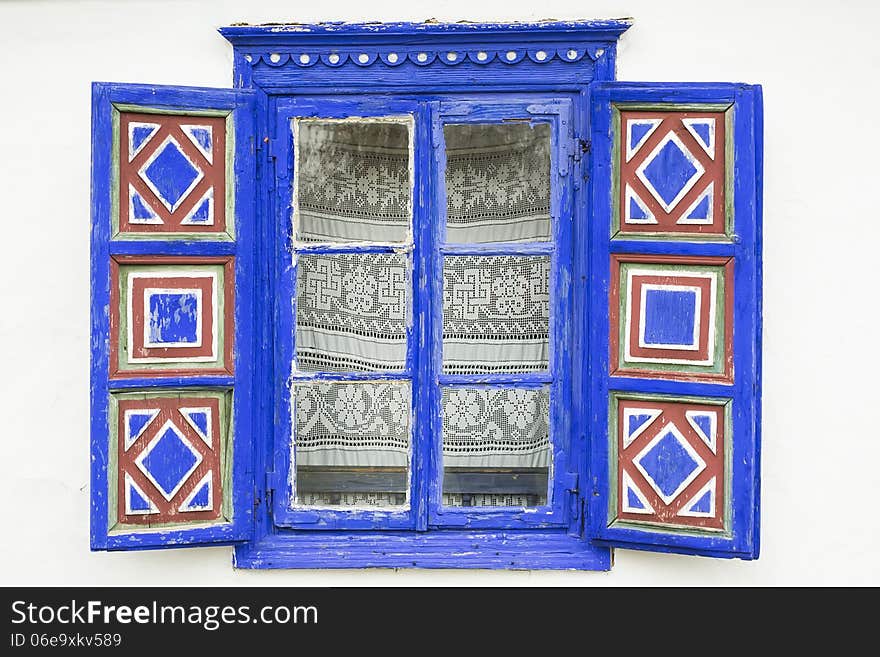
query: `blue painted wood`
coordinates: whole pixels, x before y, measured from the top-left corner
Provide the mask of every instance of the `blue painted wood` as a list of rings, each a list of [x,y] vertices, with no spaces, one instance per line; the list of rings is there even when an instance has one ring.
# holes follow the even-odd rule
[[[628,20],[555,22],[509,24],[334,24],[274,26],[240,26],[221,28],[221,33],[236,46],[235,79],[278,93],[322,90],[337,95],[394,87],[407,93],[460,92],[471,94],[476,90],[489,88],[516,93],[542,85],[556,89],[586,84],[593,78],[594,68],[600,73],[598,79],[614,79],[615,42],[630,25]]]
[[[236,244],[228,241],[221,241],[139,240],[110,241],[109,250],[110,255],[172,255],[213,256],[234,255],[236,250]]]
[[[761,218],[760,189],[762,135],[760,87],[736,84],[626,83],[611,82],[592,85],[592,225],[589,250],[589,279],[593,285],[585,302],[590,305],[583,330],[589,330],[589,348],[583,352],[584,371],[590,373],[581,390],[590,397],[590,419],[583,428],[602,439],[592,441],[589,488],[583,492],[590,511],[589,531],[596,544],[602,545],[720,557],[758,558],[760,419]],[[612,138],[612,104],[616,102],[655,104],[733,104],[734,187],[733,192],[735,241],[731,244],[706,242],[699,244],[675,241],[611,240]],[[733,400],[732,438],[731,534],[727,535],[668,530],[663,532],[612,523],[609,517],[609,462],[608,431],[609,391],[711,396]],[[723,384],[666,381],[644,378],[609,377],[608,332],[609,254],[613,252],[696,255],[732,255],[734,259],[734,384]]]
[[[107,549],[108,505],[109,503],[107,478],[109,439],[109,329],[110,269],[109,245],[111,230],[110,184],[112,160],[109,146],[112,142],[112,116],[110,112],[109,88],[105,85],[95,84],[92,89],[92,136],[91,153],[92,161],[91,184],[92,215],[91,236],[91,280],[90,335],[91,339],[90,404],[91,429],[90,434],[91,467],[90,478],[91,525],[90,544],[92,550]]]
[[[254,315],[253,262],[254,149],[255,145],[253,91],[99,83],[93,84],[92,131],[91,341],[92,345],[91,384],[91,547],[95,550],[120,550],[220,543],[247,540],[252,534],[253,488],[251,484],[253,435],[251,429],[254,370],[253,319]],[[232,521],[163,529],[127,529],[110,531],[108,492],[111,429],[108,415],[111,390],[178,390],[206,386],[235,389],[232,423]],[[219,110],[232,112],[235,132],[234,175],[236,199],[237,242],[167,240],[111,241],[111,220],[113,117],[114,105],[136,106],[154,110],[177,111]],[[148,255],[205,255],[236,254],[235,326],[235,376],[182,376],[109,380],[109,349],[110,253]]]
[[[433,384],[436,363],[420,346],[428,344],[433,330],[434,314],[428,301],[432,275],[433,253],[436,243],[434,219],[437,215],[437,200],[432,194],[432,147],[434,138],[432,116],[437,103],[421,103],[416,113],[415,166],[415,183],[413,227],[413,328],[409,341],[409,352],[412,356],[413,386],[413,415],[415,419],[412,434],[413,457],[411,462],[414,530],[424,532],[428,527],[429,512],[428,489],[433,476],[431,448],[434,439],[428,419],[436,392]]]
[[[682,241],[648,241],[644,239],[625,239],[615,238],[609,245],[609,253],[639,253],[657,255],[681,255],[714,256],[721,257],[735,255],[736,245],[731,243],[703,241],[698,243]]]
[[[555,250],[555,245],[552,241],[545,243],[493,243],[471,244],[445,244],[439,247],[441,254],[446,255],[544,255],[553,254]]]
[[[441,99],[435,110],[433,125],[433,197],[436,208],[436,225],[431,227],[439,246],[439,254],[433,258],[433,320],[436,326],[432,340],[425,350],[434,363],[432,386],[435,390],[430,415],[434,438],[429,503],[429,524],[433,527],[453,526],[470,528],[563,527],[568,523],[569,497],[561,474],[569,471],[570,379],[571,365],[569,352],[557,346],[569,343],[571,327],[571,283],[570,278],[572,209],[569,155],[574,137],[573,129],[572,102],[571,98],[522,94],[514,101],[510,97],[481,94],[476,100]],[[481,385],[490,383],[532,388],[548,384],[552,387],[550,417],[554,474],[547,506],[525,510],[521,508],[495,509],[442,507],[442,435],[440,385]],[[442,257],[452,255],[553,255],[550,285],[551,295],[549,372],[517,375],[440,375],[442,367]],[[446,215],[444,170],[446,165],[443,132],[444,123],[496,123],[523,119],[551,124],[551,209],[553,236],[547,243],[455,245],[445,243]]]
[[[413,334],[418,334],[420,314],[413,295],[413,322],[407,332],[407,361],[405,372],[386,376],[381,373],[333,374],[303,374],[292,370],[295,357],[296,271],[292,256],[301,253],[362,253],[389,252],[403,247],[367,245],[348,246],[332,245],[302,245],[293,241],[291,225],[294,169],[291,123],[294,117],[318,116],[323,118],[368,117],[411,115],[418,124],[424,124],[424,111],[414,101],[365,96],[354,99],[324,98],[281,98],[276,101],[273,120],[274,126],[273,152],[275,163],[273,235],[275,271],[278,291],[268,297],[274,299],[275,355],[274,369],[283,379],[348,381],[377,380],[407,380],[416,369]],[[342,509],[306,509],[291,507],[294,491],[291,462],[293,435],[290,388],[285,385],[276,393],[273,491],[273,520],[277,527],[307,527],[313,530],[367,530],[379,527],[387,529],[415,529],[418,508],[413,504],[403,510],[385,511]],[[418,467],[417,449],[412,449],[410,464],[413,502],[421,486],[422,472]],[[420,170],[417,166],[414,182],[415,194],[419,194]],[[417,383],[413,381],[413,405],[417,406]],[[414,270],[413,283],[420,277],[420,270]],[[411,436],[415,448],[416,429]],[[423,211],[415,202],[414,210]],[[403,248],[412,254],[412,247]]]
[[[407,246],[386,244],[325,244],[297,243],[292,247],[298,254],[329,254],[350,253],[354,254],[377,253],[390,253],[409,252],[413,249]]]
[[[161,377],[135,377],[123,379],[116,379],[109,381],[108,388],[113,391],[121,391],[131,389],[144,389],[156,387],[163,388],[188,388],[201,387],[232,388],[235,383],[235,376],[211,376],[183,376]]]
[[[584,539],[572,537],[562,532],[536,529],[497,531],[475,531],[448,529],[423,532],[324,532],[292,531],[265,535],[255,541],[235,547],[235,566],[241,568],[442,568],[588,570],[610,570],[612,553],[607,548],[594,546]]]
[[[537,373],[509,374],[483,374],[473,375],[439,374],[438,378],[440,385],[474,385],[491,384],[515,387],[532,388],[541,387],[552,382],[554,378],[550,372],[539,372]]]
[[[255,398],[269,405],[255,416],[257,443],[255,473],[270,472],[270,483],[278,479],[272,435],[276,425],[287,420],[276,410],[289,404],[277,383],[284,375],[275,364],[284,360],[273,350],[280,335],[275,299],[283,298],[274,281],[275,258],[279,252],[277,218],[281,214],[272,169],[269,139],[277,139],[275,117],[287,94],[297,94],[299,104],[311,100],[323,110],[329,101],[370,93],[418,94],[436,117],[443,94],[466,93],[469,100],[487,101],[491,94],[506,93],[518,103],[529,93],[573,100],[574,135],[588,134],[588,84],[594,79],[614,79],[617,36],[629,26],[626,21],[604,22],[559,23],[455,29],[446,32],[462,32],[461,42],[471,46],[455,66],[436,55],[454,41],[434,34],[434,27],[412,29],[425,34],[394,35],[391,27],[376,42],[373,26],[366,28],[364,39],[340,26],[309,42],[300,31],[267,30],[253,42],[254,30],[223,30],[234,44],[234,79],[236,86],[256,88],[258,145],[265,147],[257,163],[260,209],[257,221],[262,239],[257,246],[257,263],[273,263],[260,273],[256,310],[262,327],[259,368],[265,375],[257,384]],[[256,542],[236,550],[238,567],[288,567],[362,565],[392,566],[573,568],[606,569],[610,566],[610,550],[583,542],[583,509],[575,495],[568,496],[562,525],[551,533],[490,531],[475,535],[463,529],[422,531],[427,528],[425,509],[414,509],[417,532],[401,531],[372,535],[368,532],[297,531],[279,527],[273,516],[272,489],[261,475],[254,482],[257,493]],[[415,281],[439,299],[440,287],[440,250],[429,251],[439,207],[434,207],[434,162],[428,150],[434,136],[426,130],[418,167],[432,173],[419,186],[424,217],[416,219],[416,244],[425,247],[426,261],[415,252]],[[414,445],[431,446],[439,432],[439,409],[437,361],[413,356],[415,412],[428,413],[432,421],[415,428]],[[568,250],[573,254],[576,230],[587,221],[583,178],[571,176],[571,235]],[[439,353],[441,327],[430,309],[414,307],[414,316],[422,318],[417,339]],[[571,438],[572,464],[582,480],[586,472],[586,436]],[[413,465],[428,482],[437,483],[440,475],[438,456],[432,448],[425,463]],[[568,366],[558,376],[568,387],[580,374],[580,368]],[[424,49],[422,41],[434,44],[429,61],[419,65],[411,59]],[[572,422],[583,410],[570,394],[558,399],[571,409]],[[393,66],[383,45],[394,45],[404,56]],[[579,477],[559,472],[560,485],[575,488]],[[363,44],[373,42],[365,64],[357,61]],[[311,44],[308,63],[301,62],[305,42]],[[435,550],[428,545],[438,533],[444,535]],[[341,54],[335,65],[327,61],[331,50]],[[569,329],[575,342],[581,326],[576,322]],[[513,62],[505,59],[508,49],[518,50]],[[329,537],[345,547],[332,551]],[[575,268],[582,257],[566,256]],[[435,382],[420,392],[420,380]],[[482,64],[478,55],[485,47],[488,57]],[[572,48],[577,49],[573,60],[564,59]],[[318,520],[303,517],[303,528]],[[571,292],[572,313],[579,298]],[[513,385],[532,386],[536,382],[520,381]],[[564,168],[575,154],[562,158]],[[550,56],[539,60],[541,48]],[[417,124],[417,144],[423,133]]]
[[[566,317],[583,318],[565,325],[552,344],[571,344],[570,359],[588,366],[553,369],[553,385],[569,386],[570,394],[555,396],[570,409],[568,449],[575,477],[559,476],[559,485],[579,486],[581,493],[564,510],[565,526],[553,531],[510,531],[426,530],[427,508],[413,508],[414,532],[313,532],[284,529],[273,515],[272,488],[280,478],[273,434],[290,402],[285,397],[282,342],[292,335],[281,327],[282,310],[276,302],[293,283],[293,269],[282,264],[289,237],[277,221],[285,212],[283,194],[277,189],[269,140],[277,140],[276,109],[292,101],[267,94],[329,94],[330,98],[299,97],[297,102],[327,116],[328,107],[345,111],[341,98],[373,91],[420,95],[416,137],[424,157],[417,164],[417,192],[422,215],[415,220],[414,282],[439,298],[441,253],[466,253],[471,247],[447,244],[435,250],[436,180],[438,165],[428,153],[433,137],[430,116],[439,116],[443,95],[464,92],[470,100],[487,100],[483,92],[508,93],[521,100],[528,92],[573,99],[573,135],[590,135],[590,82],[614,79],[617,37],[630,25],[625,20],[505,25],[426,24],[235,27],[220,30],[235,45],[233,82],[237,88],[255,88],[255,111],[251,147],[256,155],[256,211],[249,246],[240,226],[237,247],[211,243],[192,245],[136,242],[108,248],[109,234],[93,227],[93,257],[120,254],[230,253],[229,248],[254,255],[237,273],[239,297],[250,291],[252,353],[236,352],[236,378],[199,377],[200,385],[237,385],[235,426],[250,425],[254,462],[235,484],[255,490],[252,541],[235,549],[239,567],[389,566],[523,568],[609,568],[610,550],[583,542],[584,505],[590,504],[600,470],[588,439],[607,432],[607,388],[607,357],[591,346],[607,343],[607,320],[593,314],[595,299],[604,284],[607,305],[607,253],[614,252],[738,256],[749,243],[682,243],[673,251],[669,244],[639,239],[609,242],[596,225],[605,208],[588,183],[590,155],[569,154],[574,165],[566,200],[571,223],[548,251],[567,264],[565,280],[553,283],[566,286]],[[415,428],[414,446],[428,458],[413,461],[414,487],[437,484],[440,475],[439,454],[427,448],[439,433],[438,383],[486,384],[490,381],[439,376],[438,362],[410,349],[408,369],[414,373],[414,410],[432,419]],[[613,378],[613,389],[728,396],[744,394],[740,378],[735,386]],[[100,345],[108,340],[100,325],[103,307],[93,299],[92,427],[106,425],[107,381],[95,383],[95,372],[107,371]],[[748,101],[748,89],[759,103],[761,89],[715,84],[688,87],[688,102]],[[415,303],[413,342],[429,344],[438,355],[441,336],[434,309]],[[637,102],[681,102],[681,85],[617,86]],[[125,102],[177,107],[185,103],[188,90],[164,90],[158,95],[148,87],[133,87]],[[135,549],[180,540],[157,535],[147,538],[112,536],[104,540],[104,547]],[[688,537],[652,549],[729,556],[724,545],[692,546]],[[756,155],[752,164],[760,191],[760,110],[752,119]],[[189,379],[130,379],[125,384],[135,388],[152,385],[185,386]],[[755,306],[760,313],[760,230],[756,230],[751,243],[757,268]],[[596,538],[596,543],[644,547],[637,535]],[[736,514],[737,523],[752,511],[754,557],[757,553],[757,484],[753,506]],[[251,392],[243,402],[240,360],[249,356]],[[93,267],[93,288],[100,303],[103,283],[110,275],[98,265]],[[101,116],[94,116],[95,171],[101,171],[100,132]],[[756,443],[760,417],[760,395],[754,395],[753,416],[734,420],[753,424]],[[760,323],[752,360],[756,386],[760,386]],[[93,192],[107,194],[106,181],[93,173]],[[524,387],[546,383],[527,376],[509,382]],[[209,539],[191,529],[190,540],[223,540],[220,529]],[[748,279],[739,269],[736,274],[737,299]],[[302,527],[316,526],[323,518],[302,516]],[[390,106],[391,97],[373,101],[374,111]],[[475,252],[490,253],[507,245],[481,245]],[[603,373],[603,385],[590,386],[595,371]],[[465,513],[449,522],[463,528],[469,515]],[[537,253],[549,247],[540,244],[517,253]],[[333,248],[305,246],[302,251],[331,252]],[[93,500],[93,518],[101,513],[101,499]],[[93,470],[93,491],[101,456],[99,449]],[[488,522],[509,523],[503,512]],[[271,485],[255,473],[269,472]],[[94,203],[96,217],[102,212],[100,200]],[[590,527],[602,521],[593,512]],[[600,177],[600,157],[592,177]],[[757,481],[757,450],[752,471]],[[353,523],[366,531],[375,525]],[[760,218],[760,198],[753,207]],[[593,153],[600,149],[594,134]],[[440,492],[431,488],[430,500]]]
[[[608,40],[616,39],[633,24],[630,19],[605,19],[599,20],[475,23],[462,22],[450,23],[426,22],[419,23],[407,22],[369,23],[325,22],[314,24],[300,24],[239,25],[222,27],[218,31],[235,44],[264,44],[283,49],[285,42],[311,37],[330,37],[330,43],[340,43],[340,35],[345,42],[354,42],[373,37],[382,37],[392,44],[410,43],[415,35],[477,35],[482,39],[499,39],[506,35],[527,35],[530,40],[536,38],[536,34],[573,34],[583,37],[588,35]]]
[[[402,371],[395,372],[293,372],[290,376],[290,380],[297,382],[324,381],[404,381],[412,379],[412,369],[407,368]]]

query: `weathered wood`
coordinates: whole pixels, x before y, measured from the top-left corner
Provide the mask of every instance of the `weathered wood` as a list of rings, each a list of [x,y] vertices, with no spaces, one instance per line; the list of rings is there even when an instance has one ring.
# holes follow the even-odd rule
[[[233,44],[236,91],[98,84],[93,95],[92,370],[92,548],[131,549],[237,541],[238,567],[447,567],[608,569],[611,546],[753,559],[758,555],[761,261],[761,93],[758,87],[721,84],[638,84],[614,82],[617,38],[630,25],[626,20],[519,24],[421,24],[236,27],[221,30]],[[288,136],[292,116],[331,117],[406,115],[413,117],[413,241],[411,245],[296,245],[301,253],[406,251],[412,259],[412,314],[405,371],[392,374],[291,373],[293,264],[289,247],[292,157]],[[234,466],[223,481],[233,507],[222,522],[200,517],[196,523],[145,532],[113,527],[118,443],[110,440],[109,396],[141,390],[186,396],[200,390],[235,390],[228,455]],[[317,491],[396,492],[411,484],[409,507],[399,511],[291,509],[290,381],[409,380],[413,392],[410,472],[302,472],[301,484]],[[460,121],[500,122],[513,119],[550,122],[553,128],[553,241],[537,244],[446,245],[443,241],[443,123]],[[462,376],[440,374],[442,258],[448,255],[508,255],[552,257],[551,363],[548,372]],[[611,373],[609,295],[612,291],[611,254],[620,262],[725,262],[723,369],[703,376],[670,363]],[[161,257],[195,265],[208,260],[229,262],[226,305],[235,312],[222,350],[224,366],[197,373],[194,368],[119,370],[119,285],[112,281],[111,263],[159,264]],[[226,184],[229,233],[203,228],[168,239],[156,228],[115,233],[120,165],[137,192],[146,195],[137,166],[119,142],[120,112],[133,113],[187,139],[184,117],[226,116],[234,156],[226,161]],[[547,484],[541,472],[443,472],[439,386],[485,386],[550,387],[553,475],[546,506],[528,509],[442,508],[442,492],[531,494]],[[686,122],[724,114],[723,135],[715,133],[717,150],[687,160],[723,186],[714,198],[712,228],[639,228],[615,238],[613,205],[628,201],[615,172],[614,110],[621,125],[648,112],[676,112],[675,134],[687,150],[709,146],[710,135]],[[664,423],[673,423],[682,435],[681,449],[707,465],[678,492],[669,470],[657,475],[657,463],[687,462],[673,442],[663,442],[663,458],[647,459],[653,440],[662,440]],[[685,339],[671,312],[641,335],[664,344],[664,358],[675,360]],[[638,404],[663,406],[640,440],[624,433],[624,418],[609,408],[642,416]],[[697,411],[724,405],[724,427],[688,420],[684,410]],[[645,152],[627,170],[627,181],[651,195],[639,172],[653,155]],[[706,189],[706,177],[682,196],[690,214]],[[626,335],[631,354],[643,359],[653,348]],[[624,473],[642,493],[623,505]],[[181,144],[185,156],[204,165],[194,140]],[[710,351],[706,326],[700,326],[695,352]],[[654,274],[640,285],[688,285]],[[663,481],[651,495],[643,492],[651,472]],[[662,165],[689,171],[671,151]],[[682,307],[682,297],[667,296],[658,307]],[[644,501],[656,512],[647,523],[637,506]],[[712,233],[711,239],[681,239],[681,233]],[[181,218],[160,209],[156,213],[174,225]],[[684,532],[681,511],[696,513]],[[714,498],[697,498],[715,480]],[[612,446],[632,460],[621,466]],[[647,145],[661,148],[664,134]]]

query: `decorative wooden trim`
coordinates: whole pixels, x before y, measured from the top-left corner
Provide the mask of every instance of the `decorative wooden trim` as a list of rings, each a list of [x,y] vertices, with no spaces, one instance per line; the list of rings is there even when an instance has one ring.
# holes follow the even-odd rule
[[[110,313],[110,378],[179,376],[212,374],[232,376],[234,372],[234,353],[235,263],[233,257],[133,256],[111,256]],[[127,306],[135,301],[128,297],[128,276],[122,277],[121,268],[131,268],[133,274],[136,266],[142,266],[149,272],[161,272],[161,267],[168,267],[168,271],[160,276],[170,284],[183,282],[186,277],[198,282],[192,284],[203,293],[203,337],[214,342],[214,349],[209,351],[192,348],[172,350],[156,348],[145,348],[138,339],[129,340],[129,333],[133,336],[141,330],[143,315],[139,305],[133,306],[130,319]],[[122,345],[130,343],[140,358],[132,356]],[[136,292],[143,289],[143,285],[132,283],[132,289]],[[211,265],[222,270],[222,275],[212,273]],[[211,308],[205,308],[208,297],[211,297]],[[135,326],[127,327],[128,321],[135,321]],[[217,326],[213,324],[212,315],[216,316]],[[163,363],[162,358],[167,358],[169,363]],[[123,358],[123,352],[129,355]]]
[[[590,477],[593,489],[587,497],[589,532],[595,545],[728,558],[755,559],[759,553],[761,341],[761,87],[739,84],[633,83],[611,82],[592,85],[591,132],[593,173],[589,265],[591,286],[589,311],[585,313],[591,348],[585,356],[584,394],[589,397],[589,417],[583,429],[593,435],[607,434],[606,440],[591,440]],[[615,109],[624,108],[686,112],[725,111],[726,199],[730,222],[724,236],[719,232],[714,241],[685,233],[614,234]],[[667,403],[699,406],[725,405],[726,483],[723,492],[726,506],[723,527],[707,522],[705,526],[688,526],[678,518],[679,511],[705,513],[706,500],[691,489],[668,494],[662,505],[645,493],[644,497],[657,514],[642,513],[637,494],[624,511],[619,498],[621,476],[615,454],[618,445],[617,410],[614,399],[643,399],[651,414]],[[724,302],[716,304],[716,311],[723,309],[723,352],[713,362],[724,367],[700,372],[679,355],[677,363],[630,363],[632,369],[620,368],[623,351],[619,339],[622,316],[620,300],[621,269],[632,262],[640,269],[656,269],[682,276],[714,269],[724,281]],[[670,345],[686,348],[695,346],[683,328],[689,321],[657,324],[638,338],[661,352]],[[682,299],[665,298],[666,318],[689,318],[693,312]],[[673,449],[665,455],[673,470],[689,462]],[[679,494],[687,497],[679,508]]]
[[[274,67],[293,65],[305,69],[319,64],[329,68],[338,68],[349,65],[365,68],[377,65],[396,67],[408,62],[420,67],[442,64],[455,67],[467,61],[480,65],[490,65],[494,63],[514,65],[527,60],[539,64],[549,63],[554,60],[575,64],[587,56],[594,62],[604,55],[606,49],[599,45],[588,45],[574,42],[569,46],[558,47],[553,44],[542,46],[531,45],[527,48],[514,46],[504,49],[481,48],[464,50],[452,42],[447,47],[434,45],[430,48],[389,48],[379,51],[366,48],[350,50],[331,48],[324,50],[299,49],[295,51],[249,52],[244,54],[244,60],[253,65],[261,63]]]
[[[290,74],[307,86],[327,85],[326,73],[336,70],[340,79],[362,88],[375,80],[377,84],[400,86],[425,82],[438,89],[462,82],[461,75],[481,75],[479,85],[502,85],[510,71],[525,68],[533,78],[527,84],[569,81],[588,82],[592,78],[613,80],[617,39],[632,25],[629,19],[594,21],[550,21],[531,23],[428,23],[276,25],[236,26],[222,27],[219,31],[235,47],[235,79],[241,86],[288,87]],[[446,79],[436,76],[446,68],[459,69]],[[306,71],[315,66],[320,75]],[[353,75],[362,77],[355,80],[348,79]],[[376,74],[363,77],[366,71]],[[567,69],[562,76],[559,67]]]
[[[610,373],[614,377],[624,376],[681,381],[705,381],[729,384],[733,382],[733,358],[734,258],[724,257],[627,254],[613,254],[611,258],[609,305],[609,339]],[[656,363],[646,361],[641,365],[628,362],[625,356],[627,343],[634,335],[627,333],[627,319],[638,321],[640,308],[635,303],[635,294],[621,278],[621,265],[641,265],[649,271],[654,264],[660,268],[651,279],[683,278],[705,291],[704,298],[717,295],[720,302],[712,313],[706,308],[702,319],[700,340],[704,361],[700,363],[698,358],[672,349],[641,349],[632,343],[633,362],[653,355]],[[716,289],[710,289],[708,282],[703,282],[698,274],[714,275]],[[665,363],[660,359],[667,359],[675,362]],[[626,288],[628,296],[622,296]],[[709,342],[714,342],[710,350]]]

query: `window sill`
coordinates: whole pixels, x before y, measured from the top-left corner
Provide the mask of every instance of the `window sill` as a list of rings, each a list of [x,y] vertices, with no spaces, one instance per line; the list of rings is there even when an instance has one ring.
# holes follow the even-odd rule
[[[264,536],[257,541],[236,546],[234,559],[236,568],[260,569],[357,568],[458,568],[537,570],[575,570],[606,571],[611,569],[611,549],[598,547],[581,538],[572,537],[563,532],[508,531],[478,532],[446,530],[422,533],[412,532],[303,532],[291,531]]]

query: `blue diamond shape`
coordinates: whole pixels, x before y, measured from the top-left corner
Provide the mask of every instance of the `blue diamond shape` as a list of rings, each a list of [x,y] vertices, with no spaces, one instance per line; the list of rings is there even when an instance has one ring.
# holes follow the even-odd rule
[[[146,457],[139,461],[142,468],[155,482],[168,500],[173,496],[187,477],[192,473],[200,460],[188,445],[184,442],[182,437],[172,425],[168,425],[155,443]]]
[[[699,171],[674,140],[668,140],[643,170],[643,176],[663,200],[668,208],[690,181]]]
[[[141,175],[170,210],[173,211],[190,190],[202,174],[189,160],[183,153],[176,140],[169,138],[163,145],[152,161],[141,171]]]
[[[637,465],[644,471],[664,497],[668,503],[684,482],[702,466],[684,447],[671,429],[667,429],[665,435],[651,446],[650,450],[639,457]]]

